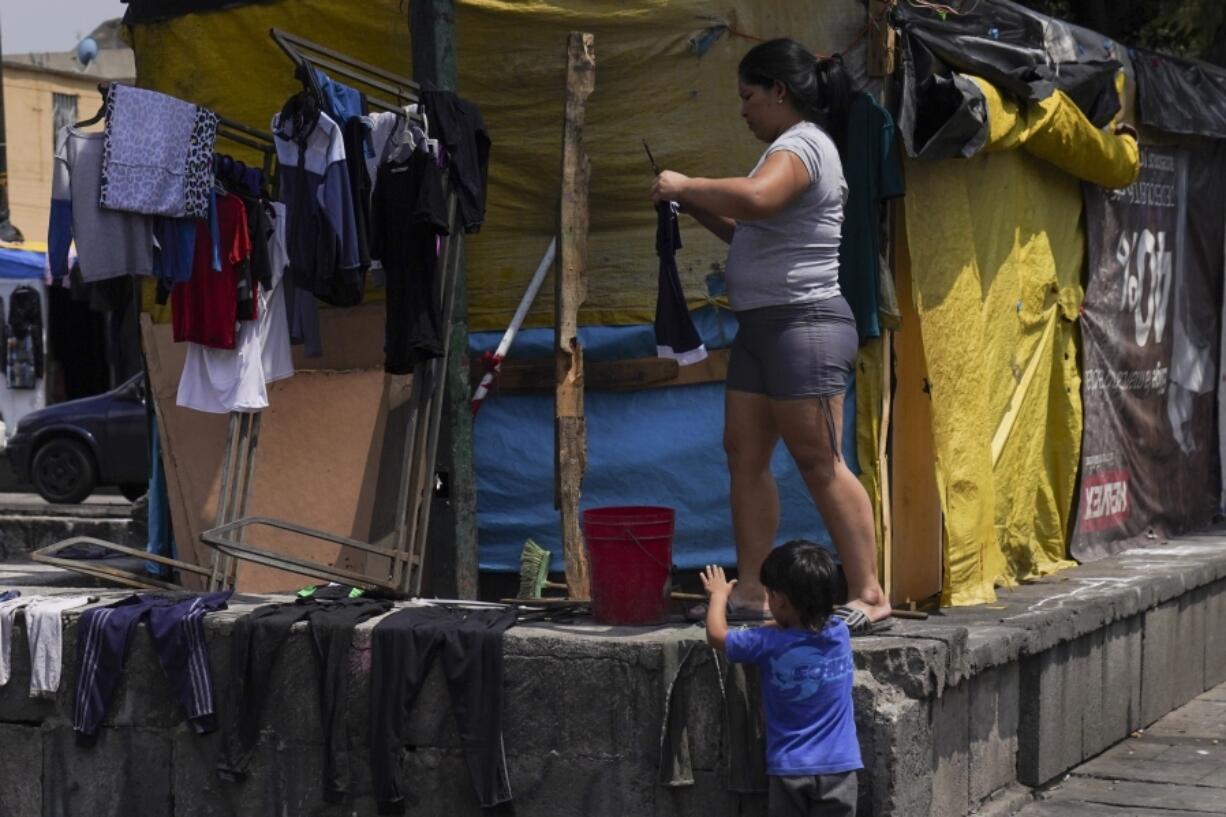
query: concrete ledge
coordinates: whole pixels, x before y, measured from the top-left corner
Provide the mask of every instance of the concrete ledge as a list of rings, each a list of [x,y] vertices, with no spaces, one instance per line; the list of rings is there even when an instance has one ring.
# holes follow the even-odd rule
[[[1205,535],[1125,554],[1001,593],[998,604],[945,611],[925,622],[898,621],[890,635],[855,641],[857,722],[866,768],[861,777],[861,814],[953,817],[1019,800],[1019,785],[1040,786],[1226,678],[1226,536]],[[66,672],[55,701],[29,700],[27,646],[20,618],[13,644],[14,680],[0,690],[0,815],[172,815],[374,814],[368,759],[367,694],[371,621],[354,638],[348,714],[354,797],[344,805],[321,803],[322,745],[314,650],[304,625],[296,628],[271,674],[273,689],[251,778],[241,784],[222,783],[213,773],[220,737],[191,734],[143,632],[134,637],[126,671],[97,746],[84,750],[71,741],[72,691],[75,684],[76,618],[68,616],[65,629]],[[705,655],[691,673],[687,713],[696,784],[670,789],[656,784],[660,722],[663,708],[662,646],[672,640],[700,637],[700,629],[681,625],[648,629],[544,624],[518,626],[505,636],[505,742],[519,815],[764,815],[765,799],[725,791],[724,727],[715,672]],[[444,678],[435,667],[408,720],[402,774],[416,801],[409,814],[462,816],[479,814],[461,753]],[[233,619],[268,599],[247,597],[206,621],[218,701],[225,700]],[[125,594],[102,591],[106,601]]]
[[[0,562],[23,558],[30,552],[74,536],[87,536],[134,547],[144,547],[145,528],[135,524],[131,517],[131,504],[101,503],[71,506],[52,506],[45,503],[17,503],[0,501]]]

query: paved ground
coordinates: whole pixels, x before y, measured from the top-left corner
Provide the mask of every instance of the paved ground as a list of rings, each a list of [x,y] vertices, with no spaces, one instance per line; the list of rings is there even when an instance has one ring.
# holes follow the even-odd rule
[[[1017,817],[1201,817],[1226,814],[1226,683],[1167,715],[1152,726],[1075,769],[1066,778],[1021,811]]]

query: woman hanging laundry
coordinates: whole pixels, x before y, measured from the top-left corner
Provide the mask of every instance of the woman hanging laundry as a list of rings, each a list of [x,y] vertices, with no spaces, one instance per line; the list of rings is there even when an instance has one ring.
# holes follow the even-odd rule
[[[737,76],[742,115],[754,136],[770,146],[747,178],[692,178],[666,169],[657,176],[650,191],[654,202],[674,201],[730,247],[726,265],[727,292],[739,324],[728,367],[724,439],[731,479],[731,502],[739,581],[728,603],[731,618],[767,618],[766,592],[758,580],[760,566],[772,548],[779,523],[779,496],[769,461],[781,438],[798,467],[831,534],[847,578],[849,603],[838,611],[855,634],[870,632],[891,610],[876,576],[874,523],[868,495],[840,457],[843,399],[858,348],[857,325],[838,285],[840,236],[847,191],[840,154],[844,146],[851,95],[849,79],[840,59],[816,59],[794,40],[778,39],[753,47],[741,61]]]

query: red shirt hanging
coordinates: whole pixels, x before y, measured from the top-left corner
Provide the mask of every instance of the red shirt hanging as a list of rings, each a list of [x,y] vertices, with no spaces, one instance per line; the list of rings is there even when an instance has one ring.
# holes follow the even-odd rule
[[[208,221],[203,219],[198,223],[192,274],[190,281],[176,284],[172,290],[172,322],[175,342],[187,341],[218,349],[234,349],[236,344],[238,268],[246,264],[252,253],[244,202],[233,194],[224,194],[217,197],[217,216],[219,224],[221,271],[213,270],[212,243]]]

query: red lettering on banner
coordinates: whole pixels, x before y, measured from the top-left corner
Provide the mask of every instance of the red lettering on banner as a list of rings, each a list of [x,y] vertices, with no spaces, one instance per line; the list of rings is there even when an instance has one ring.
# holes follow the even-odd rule
[[[1128,518],[1130,510],[1128,472],[1123,470],[1113,470],[1100,472],[1085,478],[1082,485],[1080,530],[1084,532],[1091,532],[1119,525]]]

